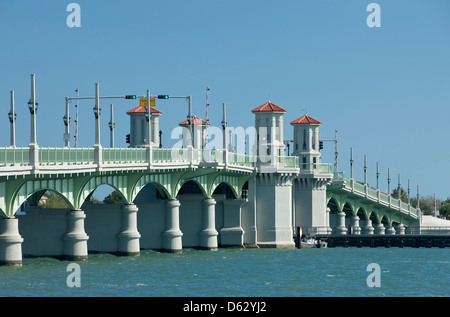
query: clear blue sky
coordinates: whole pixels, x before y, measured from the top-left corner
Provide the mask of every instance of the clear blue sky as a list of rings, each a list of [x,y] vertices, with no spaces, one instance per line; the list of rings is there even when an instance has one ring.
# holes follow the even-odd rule
[[[381,171],[381,190],[387,190],[387,167],[391,170],[392,188],[397,187],[397,174],[401,173],[403,187],[410,178],[413,196],[419,183],[423,195],[436,195],[443,200],[450,195],[450,148],[448,144],[450,109],[450,0],[419,0],[374,1],[358,0],[210,1],[206,0],[174,1],[75,1],[81,6],[81,28],[69,28],[66,24],[68,0],[22,1],[0,0],[0,146],[9,146],[9,90],[16,90],[17,146],[27,146],[29,142],[29,114],[27,103],[30,98],[30,73],[36,73],[38,110],[38,145],[43,146],[63,146],[65,96],[75,96],[74,89],[79,88],[82,96],[93,96],[95,82],[100,82],[100,95],[144,94],[147,88],[154,94],[193,95],[193,113],[205,118],[205,87],[211,87],[209,115],[212,125],[220,126],[222,101],[227,103],[229,126],[254,126],[254,117],[250,110],[270,100],[288,111],[285,116],[285,138],[292,137],[292,128],[288,123],[304,114],[305,107],[309,115],[323,122],[321,129],[321,139],[334,139],[334,131],[338,129],[339,169],[349,174],[349,151],[353,147],[356,179],[363,180],[363,157],[368,154],[368,183],[375,186],[375,163],[379,160]],[[160,118],[164,146],[171,146],[170,131],[187,117],[187,103],[181,100],[157,101],[157,108],[164,113]],[[129,119],[125,112],[138,104],[128,100],[114,100],[116,118],[116,146],[125,146],[125,136],[129,131]],[[94,143],[92,101],[80,102],[80,146],[91,147]],[[373,1],[381,6],[381,28],[368,28],[366,7]],[[109,101],[102,101],[102,145],[109,146]],[[334,163],[334,144],[326,141],[322,161]],[[71,116],[74,120],[74,108],[72,103]],[[75,130],[72,120],[71,133]]]

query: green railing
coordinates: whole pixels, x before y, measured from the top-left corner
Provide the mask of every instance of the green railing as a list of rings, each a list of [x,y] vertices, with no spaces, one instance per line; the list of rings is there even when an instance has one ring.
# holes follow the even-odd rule
[[[103,163],[125,163],[146,162],[146,148],[102,148],[102,159]]]
[[[2,147],[4,148],[0,148],[0,165],[28,165],[29,163],[29,148],[27,147],[15,147],[17,148],[9,147]]]
[[[234,165],[240,165],[252,167],[256,166],[256,157],[239,153],[228,152],[228,163]]]
[[[75,164],[94,164],[94,148],[59,148],[43,147],[38,149],[39,153],[39,165],[52,165]]]
[[[346,187],[354,191],[363,195],[367,195],[369,197],[373,199],[378,200],[378,196],[380,202],[387,204],[390,202],[390,206],[394,208],[400,208],[401,211],[405,213],[409,213],[409,212],[413,215],[417,216],[418,214],[416,209],[404,202],[400,201],[400,206],[399,204],[399,200],[376,190],[377,189],[370,188],[367,184],[363,184],[352,180],[344,177],[343,181]],[[334,180],[343,180],[337,177],[335,172]],[[353,182],[353,187],[351,186]]]

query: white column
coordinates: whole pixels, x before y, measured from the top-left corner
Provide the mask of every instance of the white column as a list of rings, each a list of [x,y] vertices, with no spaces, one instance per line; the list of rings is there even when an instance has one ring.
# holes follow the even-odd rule
[[[392,226],[387,226],[385,229],[385,234],[390,235],[394,235],[395,233],[395,228]]]
[[[134,204],[126,204],[121,206],[121,232],[117,235],[118,241],[118,254],[122,255],[135,256],[140,255],[140,248],[139,239],[141,236],[137,229],[137,217],[138,207]]]
[[[215,207],[216,201],[212,198],[206,198],[203,200],[202,221],[202,229],[199,234],[200,238],[200,248],[205,249],[212,250],[216,250],[218,246],[217,237],[218,233],[215,228]]]
[[[223,201],[224,209],[224,223],[223,227],[220,231],[221,239],[221,246],[232,247],[242,247],[244,243],[243,240],[244,231],[241,225],[241,206],[247,202],[242,199],[227,199]]]
[[[405,234],[405,228],[403,224],[401,222],[400,224],[396,226],[396,234],[400,234],[401,235]]]
[[[362,228],[362,233],[365,234],[374,234],[374,229],[372,225],[372,222],[369,218],[368,220],[367,218],[365,227]]]
[[[62,238],[63,242],[63,258],[72,261],[76,261],[87,260],[88,256],[87,241],[89,238],[85,232],[84,225],[85,213],[81,210],[74,210],[68,212],[66,217],[67,219],[67,223],[66,232]]]
[[[375,233],[376,234],[381,234],[381,235],[385,234],[385,228],[383,224],[381,223],[376,223],[375,225],[374,223]]]
[[[166,230],[162,234],[162,247],[163,251],[173,253],[182,253],[182,233],[179,226],[179,212],[180,202],[175,199],[173,200],[168,200],[165,205],[165,226]]]
[[[20,236],[18,228],[18,218],[0,218],[0,265],[15,266],[22,266],[22,246],[23,238]]]
[[[353,216],[351,220],[352,220],[352,230],[351,234],[356,235],[362,234],[361,233],[361,229],[359,225],[359,220],[361,219],[357,216]]]
[[[336,234],[341,235],[346,235],[347,233],[347,229],[345,225],[345,213],[341,211],[337,213],[337,219]]]

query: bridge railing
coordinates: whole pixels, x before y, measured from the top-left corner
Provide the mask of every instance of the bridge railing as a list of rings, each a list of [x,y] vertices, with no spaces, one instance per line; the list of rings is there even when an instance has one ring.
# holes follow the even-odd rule
[[[346,178],[344,176],[344,186],[352,191],[358,195],[367,197],[396,209],[398,208],[401,212],[406,213],[413,215],[418,216],[417,209],[406,203],[389,195],[372,188],[365,184],[357,182],[352,179]],[[340,180],[342,179],[337,179],[335,174],[334,180]]]
[[[94,164],[94,148],[60,148],[44,147],[40,147],[39,150],[39,165],[52,165],[75,164]]]
[[[145,162],[147,158],[146,155],[146,148],[102,148],[102,159],[103,163],[126,163]]]
[[[0,166],[23,165],[28,165],[29,163],[29,148],[27,147],[4,147],[0,148]]]

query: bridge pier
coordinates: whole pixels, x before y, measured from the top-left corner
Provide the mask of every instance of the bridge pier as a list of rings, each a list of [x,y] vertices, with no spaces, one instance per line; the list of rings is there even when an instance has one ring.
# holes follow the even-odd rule
[[[22,266],[22,246],[23,238],[20,236],[18,228],[18,218],[0,218],[0,265],[13,266]]]
[[[182,238],[183,234],[180,229],[179,222],[179,212],[180,202],[176,199],[168,200],[165,205],[165,226],[166,230],[162,234],[162,248],[164,252],[175,253],[182,253]]]
[[[385,230],[385,234],[388,235],[394,235],[396,232],[395,228],[392,226],[387,226]]]
[[[366,220],[366,224],[362,229],[362,234],[374,234],[374,227],[372,225],[372,221],[369,219]]]
[[[400,224],[396,226],[395,231],[396,229],[396,234],[403,235],[405,234],[405,228],[403,224],[401,222]]]
[[[138,207],[134,204],[125,204],[121,206],[121,231],[117,234],[118,244],[118,255],[136,256],[140,254],[140,248],[139,239],[141,236],[137,229],[137,217]]]
[[[85,232],[84,225],[84,220],[86,216],[83,210],[72,210],[67,213],[66,218],[67,219],[66,232],[62,238],[63,242],[63,254],[62,258],[66,260],[73,261],[78,261],[87,260],[88,254],[87,241],[89,238]]]
[[[385,234],[385,228],[383,224],[381,223],[376,223],[375,225],[374,223],[375,233],[376,234]]]
[[[337,225],[335,229],[336,230],[336,234],[341,235],[346,235],[347,233],[347,229],[345,225],[345,213],[342,211],[341,211],[337,213]]]
[[[216,201],[212,198],[206,198],[203,200],[202,217],[202,229],[199,233],[200,239],[200,248],[208,250],[217,250],[218,246],[217,238],[218,234],[215,228],[215,207]]]
[[[360,218],[357,216],[353,216],[352,219],[352,230],[351,234],[356,235],[362,234],[361,233],[361,229],[359,223]]]
[[[241,206],[247,202],[242,199],[228,199],[223,201],[224,209],[224,223],[223,227],[220,231],[221,237],[221,246],[228,247],[242,247],[244,243],[243,239],[244,231],[241,225]]]

